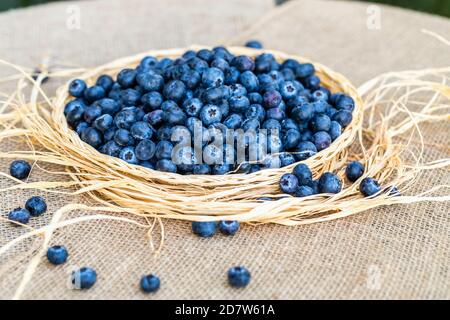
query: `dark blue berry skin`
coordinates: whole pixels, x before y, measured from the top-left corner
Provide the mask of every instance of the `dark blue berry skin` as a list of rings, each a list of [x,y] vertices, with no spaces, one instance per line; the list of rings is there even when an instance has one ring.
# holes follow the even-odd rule
[[[232,168],[230,164],[225,164],[227,163],[215,165],[212,168],[212,174],[215,175],[222,175],[227,173],[232,170],[230,169]]]
[[[140,166],[150,169],[155,170],[155,165],[149,161],[140,161],[139,164]]]
[[[156,164],[156,170],[164,172],[175,173],[177,172],[177,165],[170,160],[168,159],[160,159],[162,160],[158,160]]]
[[[151,126],[156,127],[160,126],[163,123],[165,115],[164,111],[160,110],[154,110],[146,115],[143,120],[143,121],[147,121]]]
[[[156,147],[153,141],[149,140],[141,140],[136,146],[135,151],[137,159],[141,161],[146,161],[150,160],[154,156],[156,149]]]
[[[210,62],[211,62],[214,56],[214,53],[210,50],[206,49],[202,49],[197,52],[197,57],[209,63]]]
[[[162,141],[165,140],[170,140],[172,131],[171,127],[166,125],[162,125],[157,131],[157,136],[158,140]]]
[[[211,173],[211,169],[209,165],[207,164],[195,164],[193,168],[193,174],[203,174],[201,175],[209,174]]]
[[[175,101],[179,101],[185,96],[186,92],[186,88],[185,84],[181,81],[177,80],[172,80],[165,85],[163,91],[164,96],[168,99]]]
[[[99,106],[95,104],[93,104],[85,109],[84,114],[84,119],[87,123],[91,124],[95,119],[101,115],[102,115],[102,108]]]
[[[227,85],[231,85],[236,84],[239,78],[240,74],[240,72],[234,67],[230,67],[228,70],[224,71],[224,83]]]
[[[262,128],[267,130],[271,130],[281,132],[281,125],[279,121],[275,119],[268,119],[262,124]]]
[[[125,129],[117,129],[114,135],[114,141],[119,145],[124,147],[133,145],[135,142],[135,141],[133,137],[129,131]]]
[[[164,79],[161,75],[151,72],[143,72],[136,75],[136,81],[144,91],[148,92],[153,91],[159,91],[163,88],[164,84]]]
[[[240,84],[233,84],[229,86],[231,96],[234,97],[245,96],[247,95],[247,91],[245,87]]]
[[[273,55],[269,53],[263,53],[255,58],[255,70],[259,73],[266,73],[272,70],[273,63],[274,59]]]
[[[114,141],[108,141],[102,147],[101,146],[99,150],[104,154],[115,157],[119,157],[120,152],[121,150],[121,146],[119,145]]]
[[[183,110],[177,106],[173,106],[165,112],[164,117],[164,118],[168,124],[173,125],[180,125],[185,123],[187,117]]]
[[[106,114],[113,115],[117,113],[120,109],[120,106],[118,102],[112,99],[108,98],[104,98],[100,100],[95,103],[102,108],[102,114]]]
[[[221,58],[217,58],[213,60],[210,65],[213,67],[217,68],[223,71],[224,72],[230,68],[229,64],[225,59]]]
[[[91,268],[87,267],[84,267],[72,272],[71,279],[72,285],[73,285],[75,289],[88,289],[92,287],[95,283],[97,279],[97,275],[95,270]]]
[[[220,232],[226,235],[232,235],[236,234],[240,227],[240,223],[237,221],[230,221],[224,220],[226,221],[220,221],[218,227],[219,225],[219,228]]]
[[[244,71],[239,77],[239,82],[245,87],[248,92],[253,92],[258,90],[259,86],[259,81],[257,77],[253,72],[249,71]]]
[[[342,182],[338,176],[330,172],[326,172],[320,177],[319,182],[319,191],[322,193],[335,193],[333,194],[339,193],[342,189]]]
[[[279,156],[281,163],[281,167],[284,167],[292,164],[296,162],[296,160],[294,156],[292,154],[288,153],[283,153],[279,155]]]
[[[260,122],[256,119],[247,119],[246,121],[245,119],[242,125],[242,129],[245,131],[243,132],[252,131],[256,132],[259,128],[260,126]]]
[[[312,105],[312,104],[307,103],[302,105],[301,105],[294,108],[291,113],[292,118],[298,122],[305,122],[310,120],[314,115],[314,109]]]
[[[329,134],[333,142],[335,140],[341,135],[342,131],[342,127],[339,123],[335,121],[331,121],[330,126]]]
[[[88,128],[82,132],[81,139],[88,144],[95,148],[97,148],[101,145],[103,140],[101,132],[94,128],[90,127]]]
[[[340,110],[345,110],[351,112],[353,112],[355,105],[354,100],[350,97],[346,95],[343,94],[339,94],[335,96],[335,107]]]
[[[161,107],[161,106],[163,102],[163,97],[160,93],[155,91],[152,91],[145,94],[141,97],[141,101],[144,107],[147,111],[155,110]]]
[[[130,106],[134,106],[141,100],[141,96],[142,96],[140,92],[134,89],[130,88],[129,88],[121,91],[121,102],[125,105]]]
[[[164,140],[158,143],[156,147],[155,154],[158,160],[159,159],[171,159],[172,156],[173,146],[171,142]]]
[[[146,122],[142,121],[138,121],[131,126],[130,131],[130,132],[134,139],[140,140],[147,139],[151,139],[152,135],[153,135],[153,131],[149,124]]]
[[[104,92],[109,92],[112,88],[114,84],[114,80],[108,75],[102,75],[97,79],[96,84],[97,86],[101,86],[106,91]]]
[[[248,108],[250,105],[250,103],[247,97],[242,95],[243,96],[233,96],[228,100],[230,109],[232,112],[241,113],[245,113]]]
[[[194,70],[188,70],[181,75],[180,80],[184,82],[187,88],[191,89],[195,89],[201,81],[201,77],[200,73]]]
[[[295,195],[297,197],[306,197],[315,194],[314,190],[310,187],[305,185],[301,185],[303,186],[298,186],[300,187],[296,190]]]
[[[253,104],[246,110],[245,115],[247,119],[256,119],[260,122],[263,122],[265,118],[266,114],[266,112],[264,108],[259,104]]]
[[[41,215],[47,210],[47,206],[45,201],[43,197],[38,196],[34,196],[27,200],[25,207],[29,212],[31,216],[36,217]]]
[[[131,146],[127,146],[122,149],[119,154],[119,158],[131,164],[138,164],[138,160],[135,153],[135,148]]]
[[[31,170],[31,166],[27,161],[23,160],[14,160],[10,165],[10,175],[17,179],[23,180],[27,178],[28,178],[29,174]]]
[[[317,102],[318,101],[324,101],[324,102],[328,101],[329,95],[323,90],[320,89],[315,91],[312,94],[312,99]]]
[[[298,180],[296,176],[292,174],[288,173],[285,174],[284,173],[280,179],[279,185],[282,192],[290,194],[294,193],[297,189],[299,185],[298,184]]]
[[[202,75],[202,83],[205,88],[221,86],[224,82],[224,76],[225,78],[223,71],[217,68],[213,67],[211,67],[204,71]]]
[[[285,149],[289,150],[294,148],[299,144],[301,135],[299,131],[295,129],[290,129],[284,134],[283,139]]]
[[[315,70],[314,66],[310,63],[303,63],[305,64],[300,64],[296,67],[295,72],[296,72],[296,76],[300,78],[306,78],[313,75],[315,71]]]
[[[131,69],[122,69],[117,76],[117,81],[123,89],[124,88],[130,88],[135,86],[137,73],[135,70]]]
[[[160,278],[153,274],[149,274],[151,275],[146,275],[141,278],[140,283],[140,287],[143,292],[148,293],[153,293],[157,291],[160,287]]]
[[[255,67],[255,62],[250,57],[241,55],[242,56],[238,56],[232,59],[231,64],[231,65],[236,67],[240,72],[251,71],[253,71]]]
[[[319,131],[314,134],[312,140],[313,138],[313,142],[316,147],[317,150],[320,151],[325,149],[329,147],[331,143],[331,139],[330,135],[327,132],[323,131]]]
[[[282,96],[281,95],[278,91],[274,90],[271,90],[264,93],[263,98],[263,103],[264,107],[268,109],[278,107],[282,100]]]
[[[231,286],[237,288],[241,288],[246,287],[249,283],[251,278],[251,274],[250,273],[246,268],[241,266],[237,266],[237,267],[230,268],[227,275],[228,277],[228,281]]]
[[[64,115],[67,117],[70,112],[74,110],[79,110],[83,111],[81,112],[82,114],[87,106],[85,104],[82,99],[76,99],[69,102],[65,105],[64,111]]]
[[[333,115],[332,119],[337,122],[344,128],[350,124],[352,120],[352,113],[348,111],[344,110],[340,110]]]
[[[66,117],[68,124],[72,126],[72,127],[76,127],[77,124],[83,120],[84,113],[85,109],[81,104],[77,104],[72,108],[71,108]]]
[[[203,104],[200,99],[196,98],[192,98],[192,99],[185,100],[183,104],[183,108],[186,114],[191,117],[195,117],[198,116],[199,113],[203,106]]]
[[[220,122],[222,118],[222,114],[220,109],[217,105],[208,104],[203,107],[200,112],[200,118],[204,125],[208,126],[212,124]]]
[[[360,184],[360,191],[365,197],[369,197],[372,196],[381,191],[381,188],[379,184],[375,179],[368,177],[362,180]]]
[[[241,115],[237,114],[232,114],[226,118],[223,122],[223,123],[227,128],[232,129],[236,129],[240,128],[243,121],[243,119]]]
[[[296,152],[295,157],[300,161],[305,160],[310,157],[316,154],[317,153],[317,149],[315,145],[312,142],[308,141],[303,141],[299,143],[299,145],[293,150]]]
[[[347,166],[345,172],[346,176],[349,181],[354,182],[360,178],[363,175],[364,171],[364,165],[357,161],[351,161]]]
[[[64,264],[67,260],[68,256],[68,252],[66,248],[63,246],[53,246],[47,249],[47,258],[50,263],[54,265],[59,265]]]
[[[257,92],[250,92],[248,95],[248,97],[250,104],[260,104],[260,106],[263,102],[263,100],[262,95]]]
[[[106,93],[103,87],[95,85],[85,90],[84,96],[87,101],[92,103],[93,102],[101,99],[105,97],[106,95]]]
[[[13,210],[8,214],[8,219],[12,221],[18,222],[22,224],[26,224],[28,223],[30,218],[30,214],[28,210],[21,208],[17,208]]]
[[[93,126],[93,127],[102,132],[103,132],[109,129],[113,126],[114,122],[114,120],[112,116],[108,114],[106,114],[99,117],[94,121]]]
[[[82,132],[89,127],[89,124],[86,122],[81,122],[79,123],[78,123],[75,130],[80,137],[82,133]]]
[[[310,185],[309,185],[312,189],[314,193],[314,194],[318,194],[320,193],[319,186],[319,179],[315,180],[314,179]]]
[[[256,40],[251,40],[245,43],[246,48],[247,47],[257,49],[262,49],[263,47],[262,43],[260,41]]]
[[[211,222],[192,222],[192,229],[193,233],[201,237],[211,237],[216,234],[218,222],[213,221]]]
[[[280,87],[280,93],[283,99],[288,100],[293,98],[296,97],[297,93],[297,89],[292,81],[285,81]]]
[[[271,108],[267,110],[266,114],[266,118],[269,119],[274,119],[278,121],[282,121],[286,116],[285,112],[280,108],[278,107],[274,107],[276,108]]]
[[[87,87],[85,82],[84,81],[79,79],[74,79],[69,85],[69,92],[73,97],[80,98],[84,96],[84,93]]]
[[[309,77],[305,79],[304,78],[305,87],[306,87],[311,90],[317,90],[320,86],[320,78],[314,75]]]
[[[297,177],[299,185],[305,185],[309,186],[312,182],[312,173],[309,167],[305,164],[299,164],[295,166],[293,170],[293,174]]]
[[[284,119],[281,123],[281,127],[283,131],[287,131],[292,129],[293,130],[299,131],[299,128],[295,121],[293,119],[287,118],[288,119]]]
[[[117,127],[123,129],[130,129],[133,123],[137,121],[136,113],[132,110],[128,109],[126,110],[124,109],[116,114],[114,118],[114,122]]]

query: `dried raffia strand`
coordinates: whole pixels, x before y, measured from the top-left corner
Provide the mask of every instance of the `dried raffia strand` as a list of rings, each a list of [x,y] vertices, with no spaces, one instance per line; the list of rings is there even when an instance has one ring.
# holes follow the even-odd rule
[[[436,196],[437,192],[450,187],[445,185],[435,187],[432,192],[419,195],[394,197],[384,193],[374,198],[364,198],[359,192],[357,184],[346,184],[341,193],[334,195],[315,195],[304,198],[287,197],[276,201],[260,201],[256,199],[265,196],[282,198],[278,186],[279,177],[286,172],[290,172],[295,164],[284,168],[264,170],[250,174],[235,174],[219,176],[199,175],[181,175],[156,171],[126,163],[119,159],[102,154],[81,141],[77,134],[68,127],[63,112],[64,105],[68,100],[67,85],[60,87],[55,97],[47,97],[38,84],[34,84],[30,101],[25,101],[23,96],[24,82],[20,82],[18,89],[12,96],[7,97],[1,109],[6,111],[0,118],[0,140],[21,137],[36,147],[31,151],[12,151],[0,153],[2,158],[19,158],[66,166],[72,182],[54,182],[20,183],[13,187],[0,190],[5,191],[15,188],[32,188],[58,192],[54,188],[77,186],[75,194],[83,193],[89,195],[93,202],[112,214],[122,211],[138,217],[160,219],[176,219],[194,221],[233,219],[253,224],[272,223],[295,225],[314,223],[349,216],[378,206],[423,201],[449,201],[450,195]],[[334,92],[340,91],[352,96],[356,103],[353,121],[331,146],[303,162],[310,166],[316,179],[324,171],[335,171],[343,178],[345,166],[349,159],[357,159],[365,163],[368,170],[367,175],[377,178],[382,186],[398,186],[401,192],[407,191],[422,171],[450,166],[450,158],[428,163],[422,161],[423,143],[419,126],[421,122],[450,120],[450,90],[448,83],[450,68],[390,73],[377,77],[356,90],[346,78],[322,65],[314,63],[318,75],[326,86]],[[147,55],[173,58],[181,55],[187,49],[159,50],[117,60],[104,66],[92,69],[80,76],[78,70],[72,74],[68,70],[63,74],[76,76],[92,84],[100,74],[116,75],[123,68],[136,66],[140,59]],[[404,159],[411,145],[413,134],[418,134],[421,147],[411,163],[406,163]],[[427,101],[414,101],[414,111],[408,110],[409,102],[418,93],[430,93],[434,96]],[[233,54],[258,55],[261,51],[247,48],[233,47],[229,49]],[[273,54],[279,62],[289,58],[306,61],[300,57],[287,55],[280,52],[263,50]],[[406,132],[411,133],[404,145],[393,142],[399,137],[403,139]],[[360,143],[360,151],[349,154],[350,147],[355,147],[355,139]],[[31,81],[30,77],[19,67],[6,63],[15,68]],[[154,227],[151,220],[147,220],[150,226]],[[403,120],[394,122],[399,116]],[[199,46],[188,48],[198,50]],[[364,125],[363,113],[367,121]]]

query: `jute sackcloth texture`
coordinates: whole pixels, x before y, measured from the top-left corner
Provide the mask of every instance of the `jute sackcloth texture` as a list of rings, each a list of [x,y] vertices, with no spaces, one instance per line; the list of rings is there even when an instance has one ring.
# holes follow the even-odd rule
[[[188,222],[164,221],[165,245],[159,256],[154,257],[145,231],[129,224],[109,221],[86,222],[55,231],[50,244],[63,244],[69,248],[70,258],[65,266],[53,268],[42,258],[19,298],[27,299],[169,299],[208,299],[383,298],[450,298],[450,227],[449,204],[423,204],[382,208],[349,218],[323,223],[292,228],[272,225],[246,226],[234,237],[217,236],[211,239],[200,239],[192,234]],[[197,13],[192,2],[178,1],[127,1],[123,6],[117,1],[75,2],[79,5],[86,24],[79,30],[66,31],[65,22],[65,3],[4,14],[0,20],[1,30],[10,29],[20,40],[1,42],[2,58],[31,67],[39,61],[46,51],[51,51],[61,61],[68,61],[78,66],[93,66],[118,57],[153,48],[179,47],[194,43],[217,44],[241,31],[266,12],[266,16],[233,42],[240,45],[245,37],[261,39],[267,47],[307,56],[342,72],[357,85],[384,71],[445,66],[450,62],[447,47],[420,32],[421,27],[435,31],[450,30],[450,22],[444,19],[381,6],[381,30],[371,30],[366,27],[367,6],[350,2],[312,1],[293,2],[269,12],[270,2],[252,1],[194,2]],[[42,239],[21,242],[0,259],[0,297],[6,299],[14,296],[30,260],[37,251]],[[32,221],[31,226],[38,227],[48,223],[58,208],[68,203],[86,201],[80,197],[28,191],[2,193],[1,214],[23,204],[30,195],[41,194],[48,198],[49,209],[45,216]],[[426,160],[448,157],[449,123],[423,127],[427,142]],[[66,284],[70,270],[77,266],[92,266],[98,271],[98,283],[87,292],[71,291]],[[226,285],[226,269],[237,264],[243,264],[251,270],[253,277],[251,285],[243,290],[234,290]],[[138,283],[141,274],[156,272],[162,278],[162,289],[155,295],[147,296],[139,292]],[[426,173],[414,193],[438,184],[450,184],[449,172],[443,170]],[[23,38],[26,29],[32,29],[30,18],[35,12],[37,17],[50,16],[50,21],[42,24],[44,38],[35,37]],[[0,246],[23,233],[23,229],[0,222]],[[47,172],[63,168],[34,167],[30,180],[65,179]],[[92,213],[77,211],[63,215],[62,220]],[[12,141],[0,146],[4,150],[17,147]],[[6,172],[9,162],[1,161],[0,170]],[[1,178],[0,189],[13,184]],[[127,25],[132,32],[123,31],[119,25]],[[154,239],[158,245],[158,227]],[[49,91],[56,83],[49,82]],[[22,23],[10,24],[19,19]],[[154,28],[147,27],[147,20]]]

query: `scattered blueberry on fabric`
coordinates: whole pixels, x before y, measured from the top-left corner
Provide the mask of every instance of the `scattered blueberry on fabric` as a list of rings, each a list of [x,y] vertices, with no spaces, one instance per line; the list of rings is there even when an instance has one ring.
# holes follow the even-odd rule
[[[214,222],[192,222],[192,229],[193,233],[201,237],[212,237],[216,232],[218,223],[213,221]]]
[[[258,49],[262,49],[263,47],[262,43],[260,41],[256,40],[250,40],[244,44],[246,45],[244,46],[251,48]]]
[[[322,193],[339,193],[342,189],[342,182],[340,178],[335,174],[330,172],[326,172],[324,173],[323,173],[319,180],[319,191]]]
[[[166,172],[185,174],[226,174],[234,171],[242,173],[235,158],[227,156],[223,147],[214,157],[213,163],[191,163],[192,159],[183,158],[188,163],[179,163],[172,156],[176,154],[177,144],[182,142],[172,140],[172,134],[182,132],[185,137],[183,142],[195,142],[196,131],[201,133],[200,146],[193,159],[201,159],[204,153],[212,157],[210,145],[214,143],[219,132],[223,133],[228,129],[241,129],[258,133],[263,129],[274,131],[276,135],[268,134],[258,143],[267,144],[267,151],[281,156],[258,156],[258,163],[246,166],[246,173],[252,173],[263,169],[284,166],[306,159],[327,148],[352,121],[352,112],[355,107],[353,98],[341,93],[332,93],[320,84],[320,80],[315,74],[314,65],[289,59],[280,64],[271,53],[263,53],[254,58],[243,55],[235,56],[222,46],[211,49],[191,50],[175,59],[164,58],[159,60],[150,56],[143,58],[136,68],[127,68],[120,71],[115,79],[108,75],[101,75],[93,86],[88,86],[83,79],[75,79],[69,84],[68,90],[73,99],[65,105],[64,113],[71,128],[76,131],[83,141],[106,155],[117,157],[129,163]],[[238,144],[246,149],[244,162],[252,161],[249,154],[251,143]],[[13,173],[23,179],[29,174],[18,166]],[[252,40],[245,45],[252,48],[262,48],[260,41]]]
[[[54,265],[60,265],[66,262],[68,257],[68,253],[67,249],[63,246],[62,246],[56,245],[58,246],[53,246],[47,249],[47,258],[50,263]]]
[[[242,288],[248,285],[250,281],[251,277],[249,270],[242,266],[235,266],[237,267],[233,267],[228,270],[228,281],[231,286],[237,288]]]
[[[357,161],[351,161],[347,166],[345,172],[346,176],[349,181],[354,182],[360,178],[363,175],[364,171],[364,165]]]
[[[240,227],[240,223],[239,222],[234,220],[230,221],[229,220],[219,221],[219,228],[220,232],[226,235],[232,235],[236,234]]]
[[[369,197],[381,191],[381,188],[378,182],[378,181],[373,178],[369,177],[367,177],[362,180],[360,184],[360,190],[362,194],[366,197]]]
[[[26,224],[29,222],[30,218],[30,213],[27,209],[21,208],[20,207],[12,210],[8,215],[8,219],[12,221],[18,222],[22,224]]]
[[[140,287],[143,292],[148,293],[152,293],[158,291],[160,287],[160,278],[153,274],[149,274],[151,275],[146,275],[141,278],[140,283]]]
[[[10,165],[10,175],[18,179],[22,180],[27,179],[31,170],[31,166],[27,161],[23,160],[14,160]]]
[[[72,272],[71,277],[71,282],[74,288],[77,289],[88,289],[90,288],[96,283],[97,279],[97,274],[95,270],[89,267],[83,267],[79,269]]]
[[[25,207],[29,212],[31,216],[36,217],[41,215],[46,212],[47,208],[47,203],[46,205],[45,199],[39,196],[34,196],[27,200]]]

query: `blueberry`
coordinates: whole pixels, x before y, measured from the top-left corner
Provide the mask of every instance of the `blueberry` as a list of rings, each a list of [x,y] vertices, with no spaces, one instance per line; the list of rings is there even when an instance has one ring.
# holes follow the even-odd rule
[[[259,87],[259,81],[257,77],[253,72],[249,71],[244,71],[246,72],[241,73],[239,77],[239,82],[246,88],[248,92],[252,92],[256,91]]]
[[[82,110],[82,115],[86,107],[86,104],[80,99],[76,99],[69,102],[65,105],[64,111],[64,115],[67,117],[70,112],[74,110]]]
[[[88,144],[95,148],[97,148],[102,144],[102,140],[103,140],[101,132],[94,128],[90,127],[89,127],[82,132],[81,139]]]
[[[281,125],[279,121],[275,119],[268,119],[262,124],[262,128],[268,130],[281,132]]]
[[[360,178],[363,175],[364,171],[364,165],[357,161],[351,161],[347,166],[345,172],[346,176],[349,181],[354,182]]]
[[[156,147],[153,141],[149,140],[141,140],[136,146],[135,151],[137,159],[141,161],[145,161],[149,160],[154,156],[156,149]]]
[[[135,139],[140,140],[147,139],[151,139],[152,135],[153,135],[153,131],[149,124],[146,122],[142,121],[138,121],[131,126],[130,130],[131,134]]]
[[[141,97],[141,101],[146,111],[147,110],[155,110],[161,107],[161,106],[163,102],[163,97],[159,92],[155,91],[152,91],[145,94]]]
[[[84,81],[80,79],[74,79],[69,85],[69,92],[73,97],[82,98],[87,87],[85,81]]]
[[[312,103],[313,108],[315,113],[318,114],[323,114],[327,112],[328,108],[332,107],[327,103],[327,102],[323,100],[319,100]]]
[[[198,116],[199,113],[203,106],[203,104],[200,99],[196,98],[192,98],[192,99],[185,100],[183,104],[183,107],[185,111],[188,116],[194,116],[194,117]]]
[[[286,173],[281,176],[279,184],[282,192],[292,194],[290,193],[294,193],[297,190],[298,186],[298,180],[296,176],[292,174],[288,173]]]
[[[207,164],[195,164],[193,168],[193,174],[203,174],[201,175],[209,174],[211,173],[211,169],[209,165]]]
[[[255,63],[251,58],[247,56],[241,55],[242,56],[238,56],[232,59],[231,64],[231,65],[236,67],[240,72],[251,71],[255,68]]]
[[[203,107],[200,112],[200,118],[203,123],[208,126],[208,125],[220,122],[222,118],[222,114],[221,111],[218,106],[210,104],[208,104]]]
[[[45,201],[42,197],[38,196],[34,196],[27,200],[25,207],[29,212],[31,216],[36,217],[41,215],[47,210],[47,206]]]
[[[250,273],[246,268],[241,266],[236,266],[238,267],[233,267],[228,270],[228,280],[229,284],[233,287],[240,288],[247,286],[249,283],[251,278],[251,274]]]
[[[270,90],[266,92],[265,92],[263,96],[263,101],[264,107],[268,109],[278,107],[282,100],[282,96],[281,95],[278,91],[274,90]]]
[[[296,160],[294,156],[292,154],[288,153],[283,153],[279,155],[281,163],[281,167],[284,167],[292,164],[296,162]]]
[[[298,122],[302,122],[309,121],[314,115],[314,109],[312,105],[313,104],[307,103],[302,105],[301,105],[294,108],[291,113],[292,118]]]
[[[133,123],[137,121],[136,113],[132,110],[128,109],[125,110],[125,109],[116,114],[114,118],[114,122],[117,127],[123,129],[130,129]]]
[[[312,94],[312,99],[315,101],[322,101],[326,102],[327,101],[329,97],[327,93],[320,89],[315,91]]]
[[[342,128],[340,124],[339,123],[335,121],[331,121],[330,126],[330,128],[329,133],[332,141],[336,140],[341,134],[342,132]]]
[[[31,166],[27,161],[23,160],[14,160],[10,165],[10,175],[17,179],[23,180],[27,178],[28,178],[29,174],[31,170]]]
[[[263,99],[261,95],[257,92],[250,92],[247,97],[248,97],[250,104],[261,104],[263,103]]]
[[[26,224],[28,223],[30,218],[30,214],[28,210],[19,207],[11,211],[8,215],[8,219],[12,221],[18,222],[22,224]]]
[[[114,140],[118,145],[123,146],[130,146],[134,144],[134,142],[135,142],[133,137],[129,131],[125,129],[117,129],[114,135]]]
[[[320,151],[329,147],[331,143],[331,138],[329,134],[327,132],[323,131],[319,131],[314,134],[312,139],[314,144],[315,145],[317,150]]]
[[[172,161],[176,164],[178,169],[182,172],[184,173],[188,173],[192,172],[193,168],[193,166],[199,162],[198,157],[197,159],[197,154],[194,149],[190,146],[176,146],[173,153],[172,157]]]
[[[261,73],[265,73],[271,71],[274,59],[273,55],[269,53],[264,53],[262,54],[257,56],[255,60],[255,68],[256,72]]]
[[[316,90],[319,88],[320,84],[320,78],[314,75],[312,76],[310,76],[305,79],[304,80],[305,87],[312,90]]]
[[[333,115],[332,119],[337,122],[344,128],[350,124],[352,120],[352,113],[348,111],[344,110],[340,110]]]
[[[209,222],[192,222],[192,229],[193,233],[201,237],[211,237],[216,233],[217,229],[217,222],[213,221]]]
[[[204,71],[202,75],[202,83],[205,88],[221,86],[224,82],[224,76],[225,78],[223,71],[217,68],[213,67],[211,67]]]
[[[305,160],[310,157],[316,154],[317,153],[317,149],[315,145],[312,142],[308,141],[303,141],[299,143],[299,145],[293,150],[296,152],[295,157],[300,161]]]
[[[184,82],[187,88],[191,89],[195,89],[201,81],[201,77],[200,73],[194,70],[188,70],[181,75],[180,80]]]
[[[200,74],[204,72],[204,70],[208,69],[208,67],[209,67],[207,62],[199,58],[191,58],[190,60],[189,58],[188,64],[190,67],[192,69]]]
[[[235,67],[231,67],[225,71],[224,72],[224,83],[227,85],[231,85],[236,84],[239,78],[240,74],[240,72]]]
[[[172,131],[171,127],[166,125],[162,125],[157,131],[157,136],[158,140],[162,140],[160,141],[166,140],[170,140]]]
[[[253,104],[246,110],[245,115],[247,119],[256,119],[260,122],[263,122],[265,118],[266,114],[265,109],[259,104]]]
[[[172,128],[171,137],[171,141],[175,144],[189,145],[190,144],[192,135],[190,130],[187,127],[178,125],[173,127]],[[202,129],[201,126],[200,129]],[[194,133],[195,135],[195,130]]]
[[[219,69],[223,71],[224,72],[230,68],[229,64],[225,59],[221,58],[216,58],[210,63],[211,67],[214,67]]]
[[[180,100],[185,96],[186,92],[186,88],[185,84],[181,81],[177,80],[173,80],[165,84],[163,91],[164,96],[168,99],[175,101],[179,101]]]
[[[91,268],[87,267],[83,267],[71,273],[71,282],[75,289],[88,289],[92,287],[95,283],[97,279],[97,275],[95,270]]]
[[[369,197],[381,191],[381,189],[379,183],[373,178],[367,177],[362,180],[360,184],[360,190],[362,194],[366,197]]]
[[[165,115],[164,111],[160,110],[154,110],[146,115],[143,120],[148,122],[151,126],[155,126],[156,127],[162,124],[164,120]]]
[[[299,131],[299,128],[297,124],[294,120],[290,118],[285,118],[287,119],[282,120],[281,125],[281,129],[285,132],[292,129],[293,130]]]
[[[124,105],[131,106],[135,106],[141,99],[141,93],[137,90],[130,88],[129,88],[121,91],[121,100]]]
[[[97,101],[96,104],[101,107],[102,111],[102,114],[108,114],[113,116],[115,114],[120,110],[120,106],[117,101],[114,100],[109,98],[104,98],[102,99]]]
[[[91,124],[95,119],[101,115],[102,115],[102,111],[101,107],[95,104],[93,104],[85,109],[84,114],[84,119],[87,123]]]
[[[331,122],[330,118],[326,115],[322,114],[317,114],[319,115],[316,115],[310,120],[309,125],[311,129],[313,132],[324,131],[328,131],[330,128]]]
[[[100,148],[100,152],[101,152],[104,154],[115,157],[119,157],[121,146],[119,145],[114,141],[108,141]]]
[[[209,63],[210,62],[211,62],[214,56],[214,53],[210,50],[206,49],[202,49],[197,52],[197,57]]]
[[[204,147],[203,152],[203,160],[204,160],[206,164],[210,165],[219,164],[223,163],[223,149],[213,144],[211,144]]]
[[[288,100],[295,97],[297,94],[297,89],[292,81],[287,81],[283,83],[280,88],[280,93],[283,99]]]
[[[59,265],[64,264],[67,260],[68,256],[68,252],[66,248],[63,246],[56,245],[58,246],[53,246],[48,248],[47,253],[47,258],[50,263],[54,265]]]
[[[239,222],[234,220],[235,221],[233,221],[224,220],[219,222],[219,228],[220,232],[226,235],[232,235],[236,234],[240,227],[240,223]]]
[[[339,193],[342,189],[342,182],[338,176],[330,172],[327,172],[323,173],[319,180],[319,185],[318,183],[319,191],[322,193]]]
[[[218,164],[213,166],[212,169],[212,174],[215,175],[223,175],[231,171],[231,165],[227,163],[223,163],[225,164]]]
[[[122,69],[117,76],[117,82],[124,88],[129,88],[134,86],[136,82],[136,79],[137,73],[135,70],[131,69]]]
[[[131,164],[138,164],[138,160],[136,156],[135,149],[135,148],[131,146],[127,146],[122,149],[119,154],[119,158]]]
[[[313,75],[315,73],[315,69],[313,65],[310,63],[303,63],[305,64],[300,64],[296,67],[295,72],[296,72],[296,76],[300,78],[306,78]]]
[[[312,173],[309,167],[305,164],[299,164],[295,166],[293,170],[293,174],[297,177],[299,184],[300,185],[310,185],[312,182]]]
[[[143,292],[148,293],[152,293],[157,291],[160,287],[160,278],[153,274],[149,274],[151,275],[146,275],[141,278],[140,283],[140,287]]]
[[[86,89],[84,94],[85,98],[88,102],[93,102],[101,99],[105,97],[106,95],[106,93],[103,87],[95,85],[87,89]]]
[[[285,112],[280,108],[278,107],[274,107],[276,108],[271,108],[267,110],[266,115],[266,119],[276,119],[274,120],[282,121],[286,116]]]
[[[314,193],[314,194],[318,194],[320,193],[319,186],[319,179],[315,180],[313,180],[309,186],[311,187]]]
[[[234,97],[242,96],[246,96],[247,95],[247,91],[245,87],[240,84],[233,84],[229,86],[231,96]]]
[[[241,126],[243,119],[241,115],[233,113],[224,120],[223,123],[227,128],[232,129],[239,129]]]
[[[162,76],[153,72],[144,72],[137,74],[136,79],[137,83],[141,86],[143,90],[147,92],[154,91],[159,91],[163,88],[164,84],[164,80]]]
[[[262,43],[260,41],[256,40],[251,40],[245,43],[246,48],[247,47],[257,49],[262,49],[263,47]]]
[[[114,80],[108,75],[102,75],[97,79],[96,84],[97,86],[101,86],[106,91],[104,92],[109,92],[112,88],[114,84]]]
[[[141,161],[140,160],[139,165],[144,167],[150,169],[154,170],[155,168],[154,164],[149,161]]]
[[[292,70],[296,70],[300,65],[300,64],[297,60],[291,59],[287,59],[282,63],[281,67],[283,68],[287,68]]]
[[[229,102],[230,110],[237,113],[245,113],[248,108],[250,104],[250,103],[247,97],[243,95],[239,95],[237,96],[233,96],[228,100]]]
[[[304,185],[300,186],[299,186],[297,190],[295,192],[295,196],[298,197],[306,197],[315,194],[314,190],[311,187]]]
[[[82,133],[82,132],[89,127],[89,124],[86,122],[81,122],[79,123],[78,123],[75,130],[80,137]]]
[[[112,116],[108,114],[106,114],[99,117],[94,121],[93,126],[95,128],[98,130],[103,132],[109,129],[113,126],[114,122],[114,120]]]
[[[270,134],[267,138],[267,151],[270,153],[278,153],[284,150],[284,146],[280,137],[278,133],[274,134]]]
[[[158,160],[156,164],[156,170],[164,172],[176,173],[177,171],[177,165],[172,162],[171,160],[167,159],[160,159],[162,160]]]
[[[158,142],[158,143],[156,147],[155,154],[158,160],[159,159],[171,159],[172,156],[173,146],[171,142],[165,140]]]
[[[68,124],[74,127],[83,119],[85,109],[82,104],[77,103],[76,105],[70,106],[66,106],[67,110],[69,110],[66,116],[66,117]]]
[[[340,95],[335,96],[335,107],[340,110],[345,110],[349,112],[353,112],[355,105],[354,100],[349,96],[342,94],[338,94]]]
[[[183,110],[177,106],[173,106],[168,109],[164,114],[164,118],[168,124],[172,125],[183,124],[185,123],[187,117]]]

